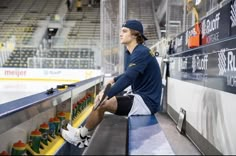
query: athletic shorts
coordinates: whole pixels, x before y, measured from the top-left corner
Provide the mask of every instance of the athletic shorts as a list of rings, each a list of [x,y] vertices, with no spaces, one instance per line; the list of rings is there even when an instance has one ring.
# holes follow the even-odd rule
[[[117,110],[115,114],[118,115],[123,115],[127,116],[136,115],[150,115],[151,113],[149,109],[145,103],[144,102],[141,96],[137,94],[127,94],[129,95],[121,96],[116,96],[117,102]]]
[[[128,115],[132,107],[133,103],[134,96],[132,95],[129,95],[125,96],[116,96],[117,102],[117,109],[115,114],[117,115],[126,116]]]

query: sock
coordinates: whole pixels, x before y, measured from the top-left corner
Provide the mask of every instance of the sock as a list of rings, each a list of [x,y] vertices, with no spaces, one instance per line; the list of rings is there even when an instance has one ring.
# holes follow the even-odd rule
[[[86,136],[88,133],[88,129],[84,126],[80,129],[80,133],[82,137]]]

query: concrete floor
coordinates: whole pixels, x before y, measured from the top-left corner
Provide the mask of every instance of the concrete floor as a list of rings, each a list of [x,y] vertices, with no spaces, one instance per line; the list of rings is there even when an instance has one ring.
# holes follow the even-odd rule
[[[185,136],[179,133],[179,132],[176,127],[176,125],[170,117],[165,113],[157,113],[156,116],[161,127],[166,136],[167,140],[168,140],[170,145],[171,145],[172,149],[176,155],[202,155],[189,139]]]

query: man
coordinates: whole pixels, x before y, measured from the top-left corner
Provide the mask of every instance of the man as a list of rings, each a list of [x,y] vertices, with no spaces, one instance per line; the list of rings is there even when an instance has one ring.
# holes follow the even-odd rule
[[[66,2],[68,11],[71,12],[72,10],[72,0],[67,0]]]
[[[161,88],[162,84],[161,79],[160,69],[156,59],[153,53],[148,48],[143,45],[144,41],[148,39],[143,35],[143,26],[139,21],[135,20],[128,20],[122,26],[120,34],[120,42],[126,46],[129,59],[128,65],[124,73],[107,82],[112,84],[111,88],[107,94],[108,99],[100,105],[97,109],[92,111],[87,120],[85,124],[82,128],[77,129],[68,124],[67,129],[69,130],[62,130],[62,135],[67,141],[76,146],[82,147],[88,143],[86,137],[89,130],[93,130],[102,120],[105,112],[107,111],[113,113],[117,115],[147,115],[156,113],[160,108]],[[128,87],[130,85],[132,89],[132,93],[127,95],[121,96],[115,96],[119,93]],[[103,95],[103,90],[95,97],[95,103],[99,102],[99,101]]]

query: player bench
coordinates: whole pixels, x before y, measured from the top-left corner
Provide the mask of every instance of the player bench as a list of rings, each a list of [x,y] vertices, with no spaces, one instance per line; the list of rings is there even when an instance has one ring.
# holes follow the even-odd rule
[[[165,135],[160,126],[157,119],[156,119],[155,115],[143,115],[138,116],[134,115],[136,116],[130,116],[128,119],[128,149],[127,147],[128,151],[127,150],[128,155],[174,155],[174,153],[171,148],[168,141],[165,136]]]

